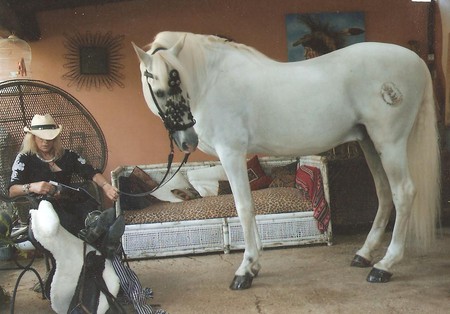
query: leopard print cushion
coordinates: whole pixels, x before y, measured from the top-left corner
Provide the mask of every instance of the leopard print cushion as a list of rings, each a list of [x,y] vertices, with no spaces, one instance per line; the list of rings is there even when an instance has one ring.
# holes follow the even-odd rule
[[[237,215],[234,203],[233,195],[224,195],[214,196],[191,200],[180,203],[157,203],[141,210],[132,210],[124,211],[124,215],[126,224],[141,224],[193,220],[198,220],[228,217],[236,217]],[[312,211],[312,205],[309,199],[303,190],[295,188],[282,188],[272,188],[253,191],[252,193],[255,205],[255,213],[259,215],[281,213],[307,211]]]
[[[271,169],[271,174],[270,174],[273,179],[273,180],[269,186],[270,188],[277,187],[295,187],[295,178],[297,166],[297,162],[296,162],[283,166],[275,167]]]

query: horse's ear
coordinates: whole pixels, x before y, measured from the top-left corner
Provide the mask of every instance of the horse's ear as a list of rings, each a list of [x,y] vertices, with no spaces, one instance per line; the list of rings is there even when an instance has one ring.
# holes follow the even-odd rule
[[[137,46],[137,45],[132,42],[133,47],[140,61],[147,66],[149,66],[152,64],[151,59],[152,61],[152,57],[143,50]]]
[[[187,35],[185,33],[185,35],[181,37],[175,45],[168,50],[173,54],[173,55],[178,56],[178,55],[183,47],[184,46],[185,40]]]

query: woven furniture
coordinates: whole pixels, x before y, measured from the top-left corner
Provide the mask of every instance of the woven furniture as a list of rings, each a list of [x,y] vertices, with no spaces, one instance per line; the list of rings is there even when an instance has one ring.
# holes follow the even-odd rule
[[[12,165],[19,150],[24,136],[24,127],[29,125],[31,120],[35,114],[43,114],[50,113],[57,123],[63,125],[61,136],[63,147],[77,152],[95,167],[103,172],[105,168],[107,157],[107,150],[105,138],[99,126],[93,117],[79,101],[63,90],[45,82],[33,80],[12,80],[0,82],[0,210],[7,210],[16,218],[17,213],[22,223],[27,222],[29,210],[37,206],[34,199],[27,197],[20,197],[12,199],[8,197],[8,187],[11,177]],[[11,304],[11,313],[13,313],[16,293],[22,277],[25,272],[32,271],[37,277],[41,286],[42,296],[44,298],[42,279],[38,272],[32,267],[35,255],[27,265],[18,264],[15,253],[14,260],[18,267],[22,269],[14,288]],[[84,182],[84,178],[74,175],[71,182],[75,185],[85,184],[85,188],[102,203],[102,194],[93,181]],[[23,240],[27,242],[27,232]],[[49,266],[47,260],[47,271]],[[18,224],[17,219],[14,224]],[[16,230],[16,225],[12,230]]]
[[[208,252],[226,252],[244,248],[242,229],[236,212],[232,195],[217,195],[175,203],[157,203],[140,210],[126,210],[122,211],[120,202],[115,203],[118,214],[123,213],[127,224],[125,230],[122,241],[125,252],[130,259],[203,253]],[[274,247],[324,243],[331,244],[332,239],[331,222],[326,232],[322,233],[318,229],[311,202],[303,191],[295,188],[281,187],[272,187],[252,192],[255,203],[255,209],[259,232],[264,247]],[[313,156],[299,158],[298,164],[318,167],[321,171],[326,199],[329,203],[327,167],[324,157]],[[272,168],[289,164],[298,160],[270,157],[264,157],[259,159],[265,172],[270,175]],[[166,164],[138,166],[159,183],[166,171]],[[219,165],[218,160],[209,162],[190,162],[183,166],[180,171],[185,177],[188,171]],[[119,187],[120,176],[129,176],[135,166],[121,166],[111,172],[112,184]],[[174,164],[171,172],[178,168],[178,164]]]
[[[8,195],[7,189],[11,175],[11,167],[18,152],[24,136],[24,126],[29,126],[32,117],[36,114],[50,113],[58,124],[64,125],[61,137],[63,146],[77,152],[96,168],[104,171],[107,158],[107,148],[104,136],[99,126],[93,117],[79,101],[63,90],[45,82],[34,80],[8,80],[0,83],[0,199],[5,199]],[[80,177],[74,176],[73,183],[80,183],[85,180]]]

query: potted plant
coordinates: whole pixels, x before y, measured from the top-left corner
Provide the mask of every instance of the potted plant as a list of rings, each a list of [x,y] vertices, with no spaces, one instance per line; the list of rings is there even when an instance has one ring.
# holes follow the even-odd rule
[[[5,211],[1,211],[0,214],[0,260],[8,260],[11,258],[12,252],[12,244],[13,244],[10,238],[10,236],[12,228],[12,220],[10,215]]]
[[[8,292],[1,286],[0,287],[0,311],[7,310],[7,306],[10,302],[10,296]]]

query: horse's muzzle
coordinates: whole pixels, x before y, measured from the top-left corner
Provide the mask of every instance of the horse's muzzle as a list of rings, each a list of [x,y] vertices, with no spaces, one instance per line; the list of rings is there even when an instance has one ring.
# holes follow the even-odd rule
[[[182,131],[177,131],[173,133],[172,137],[175,142],[175,143],[179,149],[185,153],[191,153],[195,151],[198,145],[199,139],[198,141],[198,136],[194,129],[194,128],[191,127],[186,130]]]

